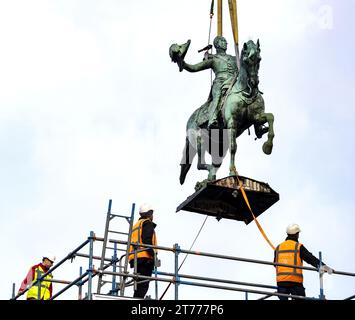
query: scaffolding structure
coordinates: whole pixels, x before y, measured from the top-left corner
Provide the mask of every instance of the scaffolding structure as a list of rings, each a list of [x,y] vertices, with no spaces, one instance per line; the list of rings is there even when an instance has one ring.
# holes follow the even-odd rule
[[[158,282],[164,282],[174,285],[174,299],[179,301],[179,286],[183,285],[241,292],[245,292],[245,299],[248,300],[250,293],[260,295],[259,300],[264,300],[276,296],[282,296],[306,300],[325,299],[323,283],[323,273],[318,269],[310,267],[282,264],[272,262],[225,255],[182,249],[177,243],[172,247],[139,244],[140,247],[151,248],[161,251],[166,251],[174,254],[174,272],[164,272],[155,267],[151,277],[139,275],[142,280],[155,282],[155,300],[159,300],[158,287]],[[64,258],[42,275],[20,294],[15,295],[15,282],[12,286],[12,300],[17,300],[28,291],[31,287],[36,286],[40,289],[43,280],[66,285],[51,297],[52,301],[74,286],[78,288],[78,300],[127,299],[140,299],[125,296],[125,288],[129,286],[136,287],[138,276],[136,271],[137,255],[135,254],[133,273],[128,272],[128,259],[129,247],[138,243],[130,243],[135,207],[133,202],[130,216],[111,214],[112,200],[109,201],[104,237],[97,237],[92,230],[87,239]],[[199,276],[179,273],[179,258],[181,254],[193,255],[221,260],[235,261],[273,266],[284,266],[296,268],[319,273],[319,297],[306,297],[277,293],[277,287],[265,284],[237,281],[226,279]],[[83,267],[79,267],[79,276],[73,280],[44,279],[47,275],[52,273],[67,261],[73,261],[74,257],[88,258],[88,269],[83,273]],[[110,229],[110,221],[115,218],[121,218],[128,222],[128,233]],[[102,242],[101,256],[94,255],[94,243]],[[355,273],[340,271],[333,271],[337,275],[355,277]],[[110,233],[127,238],[127,240],[109,238]],[[93,290],[93,278],[98,276],[97,291]],[[111,284],[111,288],[107,293],[103,293],[103,287],[107,284]],[[94,268],[94,260],[100,260],[99,270]],[[355,299],[355,295],[343,299],[350,300]],[[320,251],[318,260],[322,261],[322,255]],[[104,279],[105,276],[111,276],[110,281]],[[107,254],[109,249],[112,253],[110,258]],[[83,288],[86,287],[86,293],[83,297]],[[84,248],[88,250],[87,254],[82,252]],[[119,258],[119,252],[123,253]]]

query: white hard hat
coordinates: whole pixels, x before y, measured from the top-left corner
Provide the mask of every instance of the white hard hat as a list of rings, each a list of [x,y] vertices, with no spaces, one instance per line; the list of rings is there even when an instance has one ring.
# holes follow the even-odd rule
[[[141,205],[140,208],[139,212],[140,214],[149,212],[150,211],[154,211],[154,209],[152,205],[147,203],[145,203]]]
[[[49,260],[50,260],[53,264],[56,259],[56,258],[53,254],[49,254],[47,255],[43,255],[43,259],[45,259],[45,258]]]
[[[301,231],[299,225],[294,223],[289,225],[288,226],[286,230],[286,233],[290,235],[293,235],[299,233]]]

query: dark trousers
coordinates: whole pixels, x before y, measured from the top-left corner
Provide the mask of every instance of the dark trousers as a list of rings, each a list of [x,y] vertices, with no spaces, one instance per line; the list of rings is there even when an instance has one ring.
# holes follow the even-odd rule
[[[277,291],[278,293],[296,295],[301,296],[305,296],[305,289],[302,284],[295,283],[294,285],[290,285],[284,286],[282,284],[278,283],[278,287]],[[279,295],[279,299],[282,300],[288,300],[288,297],[280,296]],[[298,298],[294,298],[292,299],[296,299]]]
[[[151,276],[154,266],[153,260],[149,259],[139,258],[141,259],[137,259],[137,273],[144,276]],[[140,278],[138,277],[137,285],[137,289],[134,292],[134,293],[133,297],[142,298],[144,298],[149,288],[149,280]]]

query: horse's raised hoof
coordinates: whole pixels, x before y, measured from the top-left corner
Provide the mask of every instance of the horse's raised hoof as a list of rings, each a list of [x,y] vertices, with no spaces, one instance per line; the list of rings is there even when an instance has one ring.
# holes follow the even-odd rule
[[[272,153],[273,145],[272,143],[267,142],[266,141],[263,145],[262,149],[265,154],[270,155]]]

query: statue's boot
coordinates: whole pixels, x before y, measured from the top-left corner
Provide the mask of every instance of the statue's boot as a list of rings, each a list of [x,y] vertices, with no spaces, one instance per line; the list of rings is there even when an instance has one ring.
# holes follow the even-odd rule
[[[208,129],[219,128],[218,119],[218,113],[217,106],[215,106],[214,108],[213,106],[212,116],[210,116],[207,127]]]
[[[208,123],[207,128],[210,129],[218,129],[219,127],[219,125],[217,119],[213,119],[212,121]]]

